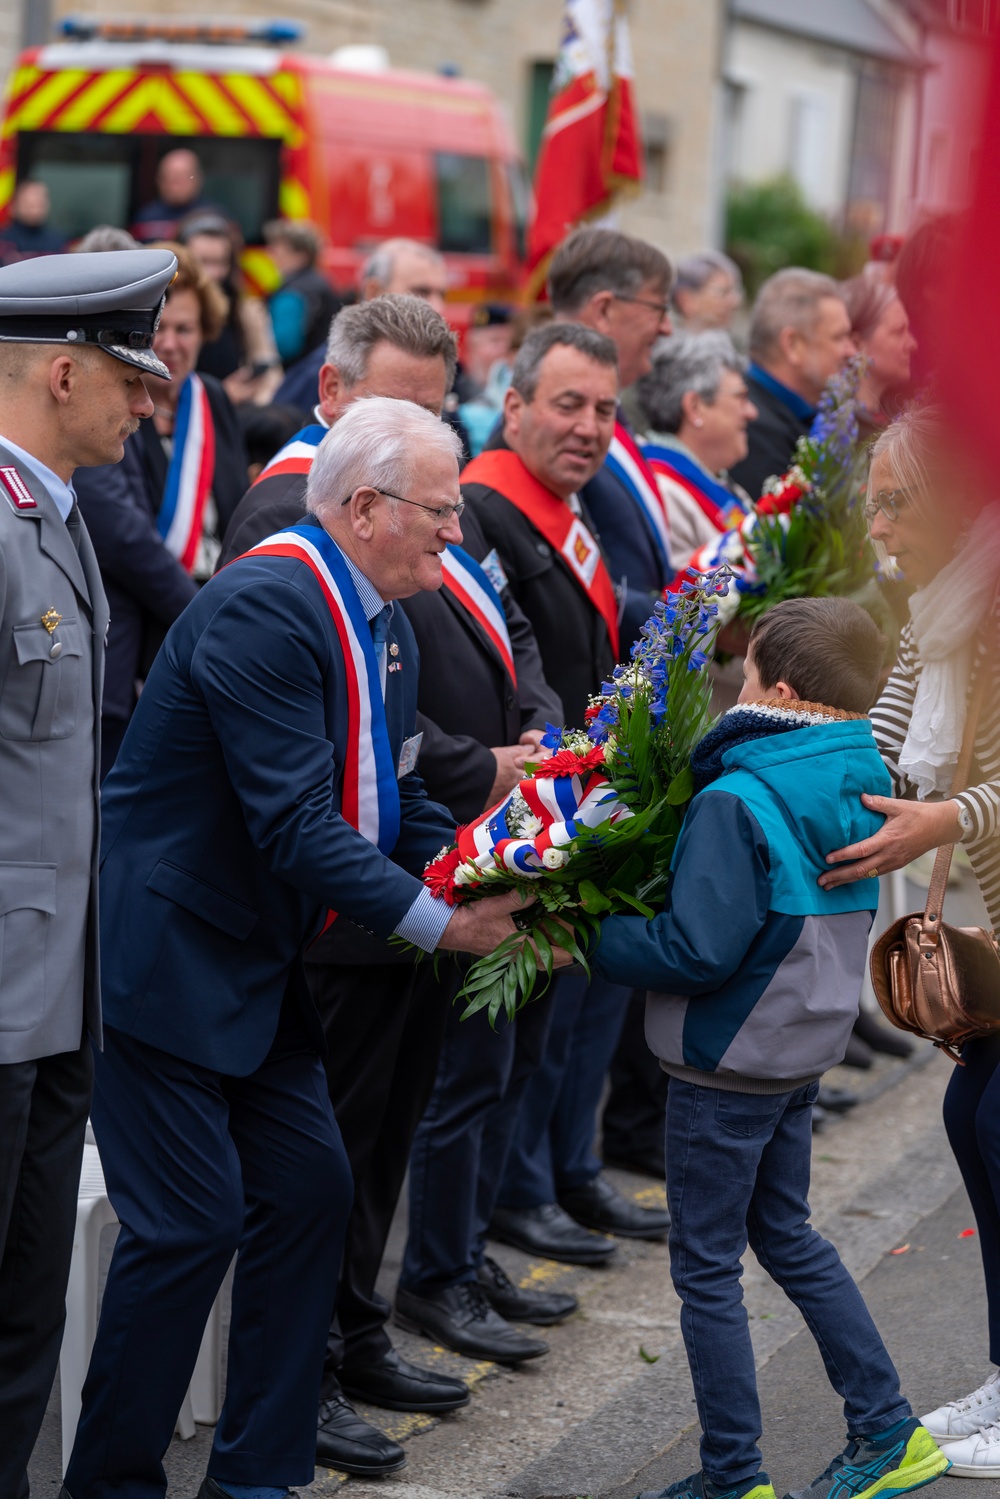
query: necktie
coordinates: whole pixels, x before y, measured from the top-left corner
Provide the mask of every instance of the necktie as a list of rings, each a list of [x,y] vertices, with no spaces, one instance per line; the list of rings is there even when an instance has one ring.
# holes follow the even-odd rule
[[[78,504],[74,503],[65,522],[67,530],[76,550],[79,551],[80,541],[80,528],[81,516]]]
[[[376,658],[378,663],[382,695],[384,700],[386,688],[386,641],[390,622],[392,615],[392,604],[387,604],[374,618],[371,623],[372,635]]]

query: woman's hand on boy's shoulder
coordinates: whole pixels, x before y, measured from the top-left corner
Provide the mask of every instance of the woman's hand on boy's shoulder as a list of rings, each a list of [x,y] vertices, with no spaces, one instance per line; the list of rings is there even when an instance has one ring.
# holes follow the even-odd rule
[[[861,879],[890,873],[904,867],[929,850],[959,841],[961,835],[957,801],[917,802],[865,794],[861,799],[866,809],[886,817],[883,826],[872,837],[827,854],[827,864],[842,866],[822,875],[818,883],[826,890]]]

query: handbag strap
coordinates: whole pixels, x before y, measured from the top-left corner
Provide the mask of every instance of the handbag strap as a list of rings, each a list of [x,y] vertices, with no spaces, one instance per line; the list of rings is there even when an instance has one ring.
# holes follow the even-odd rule
[[[952,798],[968,786],[974,751],[990,670],[990,656],[988,651],[976,652],[980,657],[969,697],[962,742],[949,793]],[[933,867],[922,923],[922,939],[932,946],[936,946],[940,930],[946,889],[955,846],[949,843],[938,850]]]

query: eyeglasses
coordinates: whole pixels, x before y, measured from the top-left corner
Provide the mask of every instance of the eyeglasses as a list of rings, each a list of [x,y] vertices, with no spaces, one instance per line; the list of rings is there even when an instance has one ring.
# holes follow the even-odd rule
[[[656,312],[661,322],[668,314],[670,305],[668,301],[655,301],[644,297],[614,294],[614,300],[646,306]]]
[[[867,521],[871,523],[880,511],[891,521],[895,521],[898,517],[900,509],[905,507],[908,502],[907,497],[912,491],[908,488],[900,488],[892,490],[881,490],[877,492],[874,501],[866,501],[864,511]]]
[[[465,501],[461,499],[457,502],[436,507],[413,501],[384,490],[376,489],[376,492],[384,496],[422,509],[434,515],[437,519],[439,529],[449,524],[453,519],[461,516],[466,508]],[[342,506],[348,504],[353,497],[353,493],[342,500]]]

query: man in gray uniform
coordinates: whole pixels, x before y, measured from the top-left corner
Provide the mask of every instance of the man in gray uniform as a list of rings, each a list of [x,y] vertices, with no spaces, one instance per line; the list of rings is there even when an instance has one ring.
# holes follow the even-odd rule
[[[121,460],[124,440],[153,409],[141,372],[170,376],[151,351],[153,330],[177,261],[168,251],[143,250],[34,259],[0,270],[0,1433],[0,1496],[19,1499],[28,1494],[27,1464],[44,1415],[59,1355],[92,1068],[89,1033],[100,1044],[97,891],[100,702],[108,612],[99,570],[71,485],[74,469]]]

